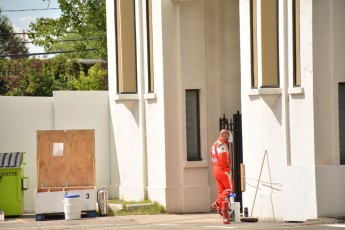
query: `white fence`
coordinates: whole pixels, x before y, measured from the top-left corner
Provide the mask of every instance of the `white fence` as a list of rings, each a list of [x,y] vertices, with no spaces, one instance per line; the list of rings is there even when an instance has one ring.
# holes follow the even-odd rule
[[[109,136],[112,131],[110,115],[108,91],[60,91],[54,93],[54,97],[10,97],[0,96],[0,152],[25,152],[25,165],[23,168],[24,176],[28,177],[28,189],[24,193],[24,211],[34,211],[34,191],[39,186],[36,182],[37,178],[37,158],[36,160],[37,149],[36,130],[57,130],[80,129],[95,129],[95,149],[96,185],[99,187],[104,185],[110,188],[112,171],[111,162],[111,149],[112,141]],[[115,172],[113,178],[119,175]],[[109,195],[113,196],[114,192]]]

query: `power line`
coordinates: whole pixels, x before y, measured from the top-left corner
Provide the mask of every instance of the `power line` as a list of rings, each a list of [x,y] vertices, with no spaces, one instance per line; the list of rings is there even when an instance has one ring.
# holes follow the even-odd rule
[[[50,0],[48,0],[47,10],[49,8],[50,4]],[[43,0],[43,1],[44,1],[45,0]]]
[[[50,52],[36,53],[20,54],[0,54],[0,58],[11,57],[15,57],[32,56],[44,55],[53,54],[68,53],[85,52],[94,51],[98,49],[96,48],[89,48],[91,49],[87,49],[78,51],[74,50],[58,51]]]
[[[107,38],[105,37],[98,37],[94,38],[83,38],[71,39],[55,40],[52,42],[67,42],[84,41],[101,40]],[[18,41],[14,42],[10,42],[6,44],[13,44],[24,43],[28,44],[29,43],[33,43],[33,41]]]
[[[21,32],[14,32],[10,33],[0,33],[0,35],[22,35],[33,34],[37,34],[35,33]],[[77,32],[70,31],[67,31],[63,33],[72,34],[76,34]]]
[[[1,12],[16,12],[31,11],[38,11],[53,10],[60,10],[60,8],[41,8],[39,9],[13,9],[5,10],[1,10]]]

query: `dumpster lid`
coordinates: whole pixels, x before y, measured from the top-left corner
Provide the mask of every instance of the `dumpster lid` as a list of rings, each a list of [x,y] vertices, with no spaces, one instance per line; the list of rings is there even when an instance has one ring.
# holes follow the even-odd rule
[[[8,153],[0,153],[0,168],[18,168],[22,166],[23,158],[23,152],[10,152]]]

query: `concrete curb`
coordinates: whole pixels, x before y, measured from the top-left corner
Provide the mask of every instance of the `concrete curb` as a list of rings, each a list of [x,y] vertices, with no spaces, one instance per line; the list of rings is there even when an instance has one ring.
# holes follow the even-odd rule
[[[153,203],[144,203],[142,204],[108,204],[109,208],[109,210],[116,211],[124,210],[127,211],[131,211],[140,209],[145,208],[151,206],[153,206]]]
[[[108,209],[113,211],[117,211],[125,209],[124,208],[122,204],[108,204]]]

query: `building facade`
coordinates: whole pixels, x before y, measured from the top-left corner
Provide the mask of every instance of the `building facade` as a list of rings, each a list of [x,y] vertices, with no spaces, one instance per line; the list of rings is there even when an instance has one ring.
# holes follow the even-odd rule
[[[216,198],[216,186],[212,173],[209,154],[209,148],[218,135],[219,128],[218,119],[224,114],[230,116],[240,110],[242,114],[243,160],[246,170],[246,186],[242,201],[243,207],[248,207],[250,215],[262,218],[296,221],[327,216],[343,216],[345,212],[345,200],[341,197],[345,190],[345,183],[342,179],[345,174],[345,139],[344,112],[345,78],[344,74],[345,46],[341,43],[345,37],[344,17],[345,3],[340,0],[107,0],[108,67],[109,75],[109,96],[114,144],[111,149],[112,174],[111,178],[112,192],[121,199],[134,200],[151,199],[164,205],[168,212],[209,212],[211,202]]]
[[[119,1],[107,1],[107,10],[109,62],[109,91],[114,130],[115,144],[114,153],[117,157],[120,170],[120,180],[114,189],[119,191],[119,198],[140,200],[147,197],[164,204],[169,212],[209,212],[211,200],[215,198],[216,190],[209,162],[209,148],[218,135],[218,119],[222,113],[231,114],[240,109],[240,57],[238,1],[123,1]]]

